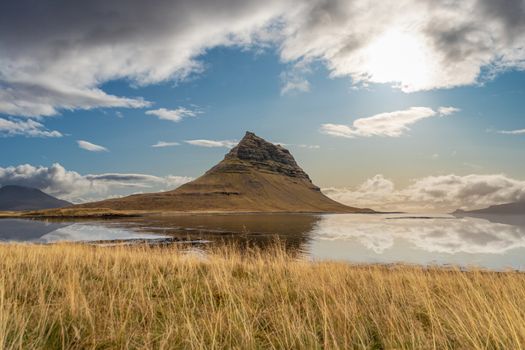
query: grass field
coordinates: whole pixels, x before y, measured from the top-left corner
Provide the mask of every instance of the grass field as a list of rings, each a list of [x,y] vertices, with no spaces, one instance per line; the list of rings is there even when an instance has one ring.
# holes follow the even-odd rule
[[[0,245],[0,349],[85,348],[110,349],[237,348],[241,349],[264,348],[294,349],[301,348],[439,349],[448,348],[475,349],[519,349],[525,347],[525,275],[517,272],[503,273],[403,266],[357,266],[329,262],[313,263],[295,259],[278,247],[266,253],[254,251],[247,255],[234,248],[220,248],[206,255],[187,254],[174,248],[118,247],[113,248],[63,244],[50,246],[24,245]]]

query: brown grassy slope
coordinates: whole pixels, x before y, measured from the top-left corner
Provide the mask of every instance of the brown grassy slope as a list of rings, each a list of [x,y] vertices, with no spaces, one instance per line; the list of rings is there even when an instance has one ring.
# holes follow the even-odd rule
[[[205,175],[172,191],[157,193],[134,195],[119,199],[113,199],[99,202],[80,205],[80,207],[107,208],[122,210],[146,210],[191,211],[282,212],[358,212],[362,210],[343,205],[330,199],[301,179],[293,179],[277,174],[265,173],[257,171],[251,171],[247,173],[214,173]]]
[[[515,272],[502,273],[402,266],[353,266],[341,263],[311,263],[294,259],[278,249],[272,252],[248,255],[231,250],[213,252],[205,258],[184,254],[176,249],[126,248],[107,248],[76,245],[33,246],[28,245],[0,245],[0,349],[132,349],[219,348],[254,349],[258,348],[303,349],[331,348],[336,349],[521,349],[525,343],[525,274]]]

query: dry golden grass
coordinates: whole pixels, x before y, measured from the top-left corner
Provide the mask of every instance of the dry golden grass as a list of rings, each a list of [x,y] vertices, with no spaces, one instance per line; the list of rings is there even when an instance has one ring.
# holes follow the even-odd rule
[[[232,248],[222,248],[205,256],[189,255],[174,248],[120,247],[109,248],[73,245],[34,246],[30,245],[0,245],[0,349],[85,348],[110,349],[236,348],[240,349],[263,348],[293,349],[298,348],[442,349],[447,348],[476,349],[520,349],[525,345],[525,275],[517,272],[502,273],[478,271],[462,272],[456,269],[423,268],[408,266],[353,266],[342,263],[311,263],[294,259],[278,248],[268,253],[242,254]]]

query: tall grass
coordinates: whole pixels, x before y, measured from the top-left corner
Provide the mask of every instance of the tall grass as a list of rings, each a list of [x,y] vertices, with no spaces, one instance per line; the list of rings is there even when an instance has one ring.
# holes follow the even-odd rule
[[[263,348],[327,348],[414,349],[446,348],[521,349],[525,343],[525,275],[517,272],[504,273],[404,266],[357,266],[329,262],[313,263],[294,259],[278,247],[267,253],[242,254],[232,248],[219,249],[204,256],[189,255],[174,248],[109,248],[74,245],[37,246],[29,245],[0,245],[0,349],[85,348],[109,349],[236,348],[240,349]]]

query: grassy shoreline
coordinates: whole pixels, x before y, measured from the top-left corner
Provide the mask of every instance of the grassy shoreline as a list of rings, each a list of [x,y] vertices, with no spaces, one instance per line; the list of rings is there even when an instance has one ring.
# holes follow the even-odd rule
[[[291,214],[298,215],[342,214],[337,212],[293,211],[232,211],[225,210],[221,211],[204,210],[200,211],[178,211],[144,210],[118,210],[103,208],[85,208],[68,207],[64,208],[23,211],[0,211],[0,219],[82,219],[96,219],[101,218],[105,219],[156,216],[181,216],[204,215],[248,215],[252,214],[261,215],[287,215]],[[365,214],[369,215],[380,214],[400,214],[403,212],[354,212],[345,214]]]
[[[270,251],[253,251],[247,254],[231,247],[218,248],[205,256],[184,253],[176,248],[118,247],[108,248],[66,244],[48,246],[10,244],[0,246],[0,349],[66,348],[71,349],[98,348],[244,348],[439,348],[522,348],[525,343],[525,274],[517,272],[462,271],[458,269],[406,266],[353,265],[331,262],[313,263],[296,259],[278,247]]]

